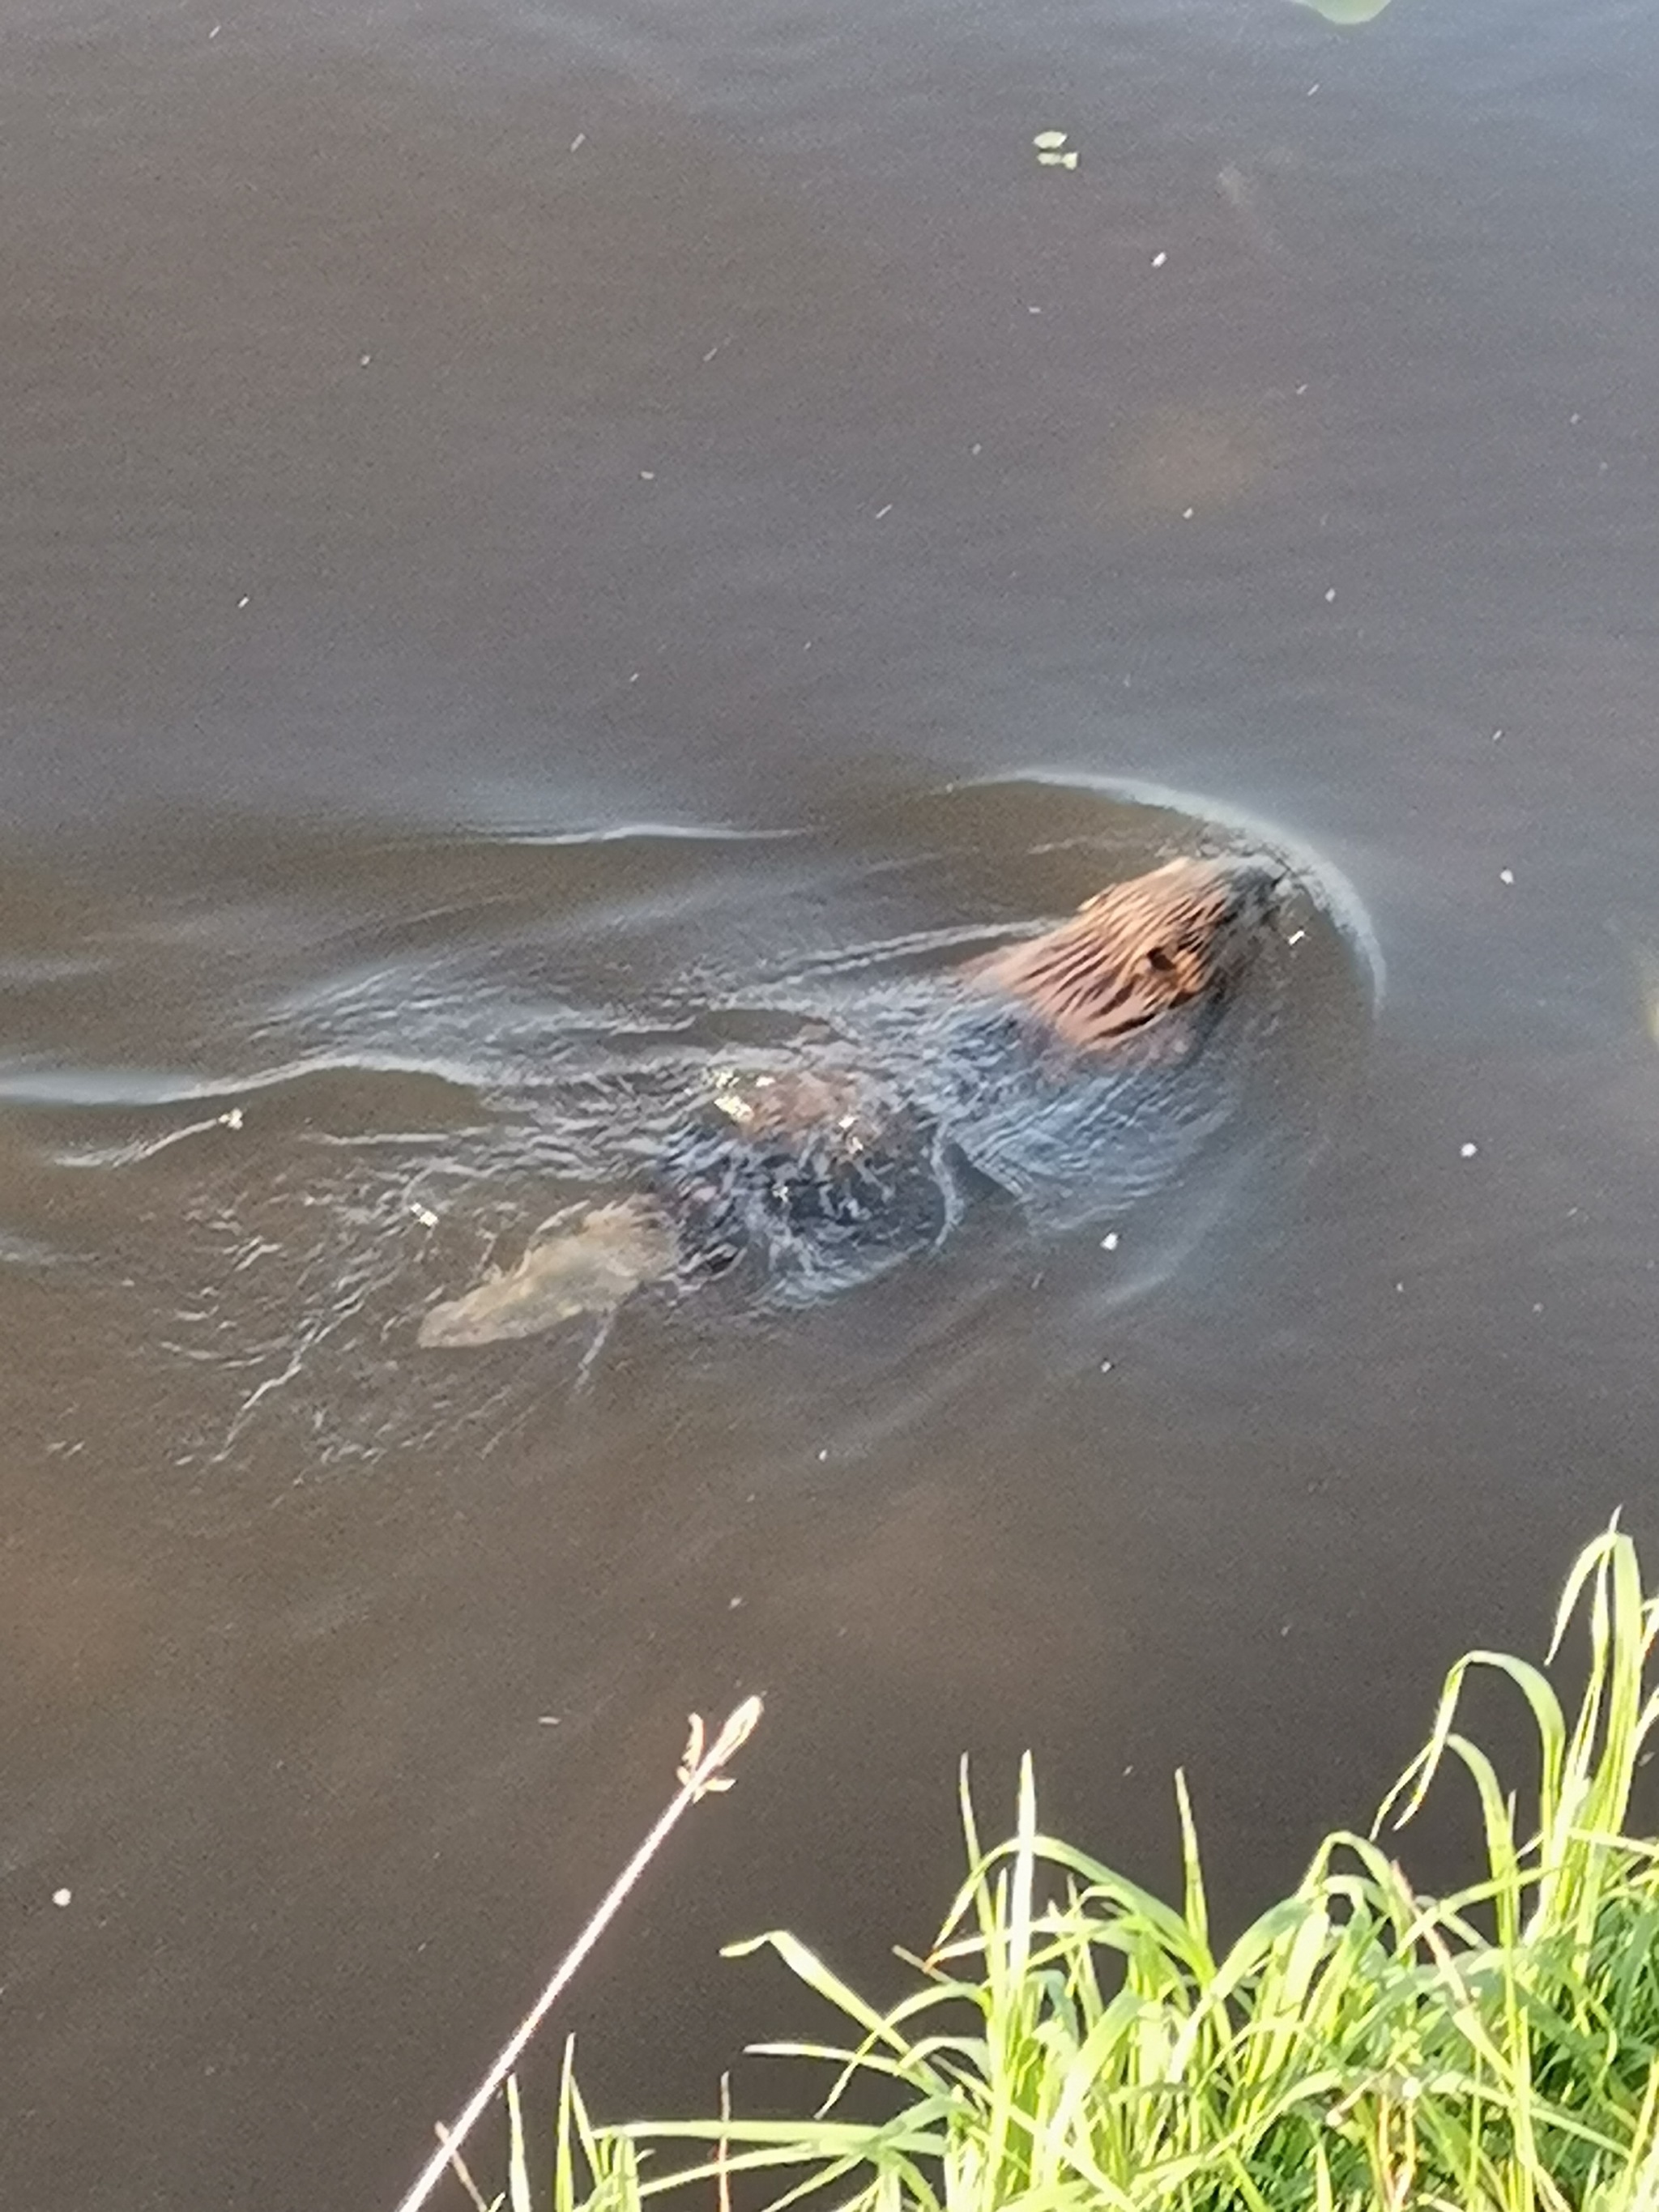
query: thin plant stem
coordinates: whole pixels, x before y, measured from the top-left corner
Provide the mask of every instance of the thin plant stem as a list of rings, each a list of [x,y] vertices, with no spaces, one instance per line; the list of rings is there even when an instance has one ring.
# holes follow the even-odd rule
[[[489,2212],[489,2208],[459,2149],[454,2148],[447,2130],[441,2123],[435,2124],[434,2131],[439,2141],[444,2147],[451,2166],[477,2212]]]
[[[752,1696],[732,1712],[712,1745],[704,1750],[702,1717],[694,1715],[685,1755],[678,1774],[681,1787],[608,1891],[534,2003],[445,2135],[397,2209],[397,2212],[418,2212],[450,2166],[457,2150],[508,2076],[549,2010],[570,1982],[659,1848],[689,1807],[706,1793],[730,1787],[721,1771],[751,1734],[762,1715],[762,1699]]]
[[[717,2148],[717,2212],[732,2212],[732,2203],[729,2166],[729,2142],[723,2134]],[[723,2071],[720,2077],[720,2115],[723,2124],[729,2128],[732,2116],[731,2096],[731,2076],[729,2071]]]

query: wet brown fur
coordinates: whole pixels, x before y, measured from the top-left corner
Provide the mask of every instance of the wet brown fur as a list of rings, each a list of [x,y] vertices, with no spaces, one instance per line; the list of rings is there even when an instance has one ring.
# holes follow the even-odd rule
[[[1069,1048],[1102,1050],[1178,1007],[1221,989],[1243,967],[1275,901],[1268,871],[1186,858],[1100,893],[1059,927],[971,963],[959,973],[971,987],[1006,996],[1037,1018]],[[551,1224],[533,1240],[516,1268],[428,1311],[419,1328],[422,1346],[459,1348],[541,1333],[584,1312],[606,1317],[640,1285],[672,1276],[680,1263],[678,1233],[671,1214],[649,1196],[639,1194]],[[883,1133],[886,1110],[848,1069],[833,1068],[751,1075],[725,1070],[714,1083],[709,1103],[753,1141],[777,1145],[835,1131],[851,1154]]]
[[[1172,1011],[1223,987],[1242,967],[1271,904],[1271,891],[1266,873],[1224,862],[1188,858],[1173,860],[1149,873],[1111,887],[1087,901],[1070,919],[1048,932],[975,961],[961,972],[973,986],[1019,1000],[1068,1047],[1085,1053],[1105,1048]]]

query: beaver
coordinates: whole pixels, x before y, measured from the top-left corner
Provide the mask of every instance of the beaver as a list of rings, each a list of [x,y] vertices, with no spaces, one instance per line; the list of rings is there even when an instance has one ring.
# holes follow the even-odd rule
[[[1248,966],[1280,900],[1284,872],[1261,861],[1183,857],[1096,894],[1064,922],[966,962],[936,985],[945,1080],[916,1097],[868,1064],[820,1049],[815,1064],[761,1072],[717,1069],[636,1192],[618,1200],[575,1206],[541,1225],[517,1267],[428,1311],[418,1329],[422,1346],[454,1349],[542,1333],[581,1313],[607,1320],[637,1286],[650,1281],[713,1276],[750,1261],[763,1273],[778,1255],[823,1264],[848,1244],[867,1262],[939,1240],[959,1212],[974,1120],[1003,1115],[1011,1079],[1031,1095],[1073,1085],[1110,1056],[1192,1053],[1203,1041],[1197,1018],[1218,1010]]]

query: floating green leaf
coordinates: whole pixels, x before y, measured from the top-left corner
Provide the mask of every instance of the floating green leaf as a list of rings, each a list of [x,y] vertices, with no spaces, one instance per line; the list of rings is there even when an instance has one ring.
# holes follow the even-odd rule
[[[1073,171],[1078,167],[1079,157],[1077,150],[1067,148],[1068,133],[1058,131],[1046,130],[1036,134],[1032,141],[1039,166],[1059,167]]]
[[[1389,3],[1389,0],[1297,0],[1297,3],[1311,8],[1328,22],[1346,26],[1363,24],[1378,16]]]

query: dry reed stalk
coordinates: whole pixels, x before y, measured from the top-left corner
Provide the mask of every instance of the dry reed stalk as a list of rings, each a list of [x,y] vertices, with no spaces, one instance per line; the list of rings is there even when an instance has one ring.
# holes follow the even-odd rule
[[[490,2209],[459,2152],[454,2146],[448,2131],[441,2123],[434,2124],[434,2133],[445,2149],[451,2166],[477,2212],[490,2212]]]
[[[451,2126],[440,2131],[440,2144],[398,2205],[396,2212],[418,2212],[456,2158],[458,2149],[510,2073],[551,2006],[566,1988],[652,1859],[687,1808],[703,1795],[731,1787],[721,1770],[751,1735],[762,1715],[762,1699],[752,1696],[733,1711],[712,1744],[705,1751],[702,1717],[693,1714],[685,1753],[678,1771],[680,1789],[608,1891],[536,2001]]]

